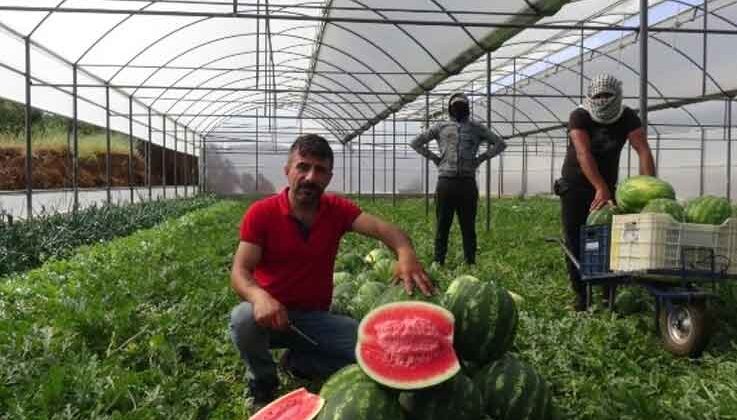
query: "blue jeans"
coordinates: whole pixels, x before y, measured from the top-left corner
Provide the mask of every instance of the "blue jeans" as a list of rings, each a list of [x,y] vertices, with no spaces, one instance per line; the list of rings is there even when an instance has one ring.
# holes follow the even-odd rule
[[[277,331],[262,327],[255,322],[252,305],[248,302],[242,302],[231,311],[230,332],[232,340],[248,368],[246,375],[249,380],[261,383],[277,383],[276,365],[269,350],[279,348],[289,348],[289,367],[304,375],[312,377],[326,377],[346,365],[355,363],[355,351],[358,323],[352,318],[333,314],[326,311],[305,311],[289,310],[288,316],[291,323],[316,342],[317,347],[291,330]]]

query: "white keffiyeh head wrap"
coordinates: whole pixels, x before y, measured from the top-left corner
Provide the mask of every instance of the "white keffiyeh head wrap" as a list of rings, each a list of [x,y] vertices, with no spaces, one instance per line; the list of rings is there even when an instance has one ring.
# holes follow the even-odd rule
[[[589,85],[587,94],[583,102],[583,108],[587,110],[594,121],[603,124],[609,124],[618,120],[622,114],[623,110],[622,101],[623,96],[622,91],[622,83],[616,78],[608,74],[600,74],[592,79]],[[612,96],[606,97],[595,97],[603,93],[608,93]]]

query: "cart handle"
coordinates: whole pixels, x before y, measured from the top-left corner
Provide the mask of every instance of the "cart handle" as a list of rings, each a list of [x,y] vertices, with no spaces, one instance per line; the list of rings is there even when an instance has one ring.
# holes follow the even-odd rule
[[[547,242],[558,243],[561,247],[567,256],[569,260],[573,263],[576,269],[580,271],[580,264],[578,260],[568,248],[562,239],[558,237],[546,237],[544,240]]]

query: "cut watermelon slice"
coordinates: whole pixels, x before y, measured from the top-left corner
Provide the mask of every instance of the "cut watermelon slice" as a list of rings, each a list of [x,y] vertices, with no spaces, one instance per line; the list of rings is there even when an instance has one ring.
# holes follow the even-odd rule
[[[453,347],[454,318],[452,313],[439,306],[424,302],[414,301],[404,301],[379,306],[365,316],[359,326],[356,356],[359,364],[366,374],[377,382],[392,388],[406,390],[424,388],[438,384],[454,376],[461,368]]]
[[[264,407],[251,417],[250,420],[312,420],[320,411],[326,401],[318,395],[310,393],[304,388],[300,388],[281,397]]]

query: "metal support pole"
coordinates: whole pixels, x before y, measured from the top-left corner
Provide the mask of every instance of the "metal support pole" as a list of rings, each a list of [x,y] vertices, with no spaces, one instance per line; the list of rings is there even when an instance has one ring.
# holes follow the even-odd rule
[[[178,146],[177,144],[178,140],[177,136],[178,132],[178,125],[175,121],[174,126],[174,151],[173,172],[174,194],[174,198],[178,198],[178,185],[177,187],[178,181],[177,171],[178,151]]]
[[[648,10],[648,0],[640,0],[640,31],[639,35],[640,39],[640,118],[642,122],[642,126],[646,134],[648,131],[648,117],[647,113],[648,103],[648,30],[649,23]]]
[[[72,121],[73,125],[72,129],[73,139],[73,212],[77,211],[79,207],[79,145],[78,122],[78,97],[77,74],[78,67],[75,63],[72,68],[73,74],[73,90],[72,94],[73,108],[73,116]]]
[[[128,162],[128,180],[130,196],[130,203],[132,204],[134,201],[134,191],[133,168],[133,103],[133,98],[131,95],[129,98],[129,139]]]
[[[491,108],[491,53],[487,51],[486,56],[486,115],[487,129],[491,130],[491,115],[492,117]],[[491,159],[486,160],[486,177],[485,181],[486,191],[486,231],[490,231],[491,209],[490,189],[491,175]]]
[[[203,161],[203,191],[205,194],[208,190],[207,184],[208,180],[208,169],[207,154],[208,154],[206,145],[205,141],[205,137],[201,138]]]
[[[359,134],[358,139],[358,189],[357,191],[358,197],[360,200],[361,194],[361,137]]]
[[[585,51],[584,47],[585,35],[583,27],[580,32],[580,50],[579,55],[580,53],[579,74],[579,103],[583,103],[584,93],[584,69]]]
[[[375,161],[375,153],[376,149],[375,138],[375,125],[372,125],[372,201],[376,200],[375,199],[376,180]]]
[[[657,177],[659,173],[659,168],[661,149],[660,145],[661,143],[661,136],[659,132],[656,132],[656,142],[655,146],[656,150],[655,163],[655,176]]]
[[[707,62],[708,36],[707,32],[708,26],[708,1],[704,0],[702,5],[703,7],[703,28],[704,32],[702,34],[703,39],[702,48],[702,63],[701,67],[702,71],[702,95],[706,95],[707,73]]]
[[[430,162],[429,158],[425,158],[425,174],[424,172],[425,180],[425,189],[424,193],[425,197],[425,208],[426,218],[429,217],[429,162]],[[427,91],[425,94],[425,130],[429,130],[430,126],[430,118],[429,99],[429,95]]]
[[[704,154],[705,142],[705,129],[701,128],[700,148],[699,171],[699,196],[702,196],[704,192],[704,162],[705,158]]]
[[[527,148],[526,137],[522,136],[522,163],[521,186],[521,190],[522,188],[521,195],[524,197],[527,193]]]
[[[259,131],[258,127],[259,127],[258,109],[256,109],[256,155],[255,178],[255,192],[258,193],[259,191]]]
[[[384,194],[386,194],[388,190],[387,183],[387,161],[386,138],[386,122],[385,119],[382,123],[383,131],[382,137],[383,171],[383,185],[384,183],[383,190]]]
[[[148,189],[148,198],[150,202],[152,199],[152,193],[151,170],[151,162],[152,140],[152,118],[151,109],[152,108],[148,107],[148,141],[146,144],[146,156],[145,160],[146,164],[145,172],[146,182]]]
[[[187,143],[188,133],[188,127],[184,125],[184,162],[183,160],[184,168],[184,193],[185,199],[188,195],[188,191],[190,182],[189,173],[188,171],[190,166],[188,151]]]
[[[166,198],[166,190],[167,180],[166,173],[167,175],[166,166],[166,138],[167,134],[166,123],[166,115],[162,115],[162,144],[161,148],[162,152],[161,165],[162,165],[161,172],[161,177],[162,193],[164,198]]]
[[[342,191],[345,195],[346,191],[346,155],[345,151],[346,145],[342,143]]]
[[[627,177],[630,177],[631,175],[631,151],[632,149],[628,142],[627,151]]]
[[[554,176],[555,166],[555,145],[554,140],[551,140],[551,155],[550,176],[550,193],[553,194],[554,192],[554,182],[555,174]]]
[[[106,194],[107,204],[110,205],[112,201],[112,195],[111,191],[112,181],[111,142],[110,112],[110,87],[106,85],[105,89],[106,99],[106,103],[105,107],[106,113]]]
[[[350,195],[353,191],[353,149],[352,144],[348,143],[347,146],[348,146],[349,160],[348,167],[349,173],[348,178],[349,176],[348,192]]]
[[[396,206],[396,113],[392,113],[392,174],[392,204]]]
[[[25,64],[26,68],[25,75],[25,134],[26,148],[25,165],[26,199],[26,218],[30,221],[33,217],[33,184],[32,133],[31,126],[32,122],[31,87],[31,73],[30,44],[30,38],[25,38]]]
[[[727,169],[726,177],[727,175],[727,192],[726,196],[728,200],[731,200],[731,187],[732,153],[732,149],[731,145],[732,137],[732,98],[727,98]]]

